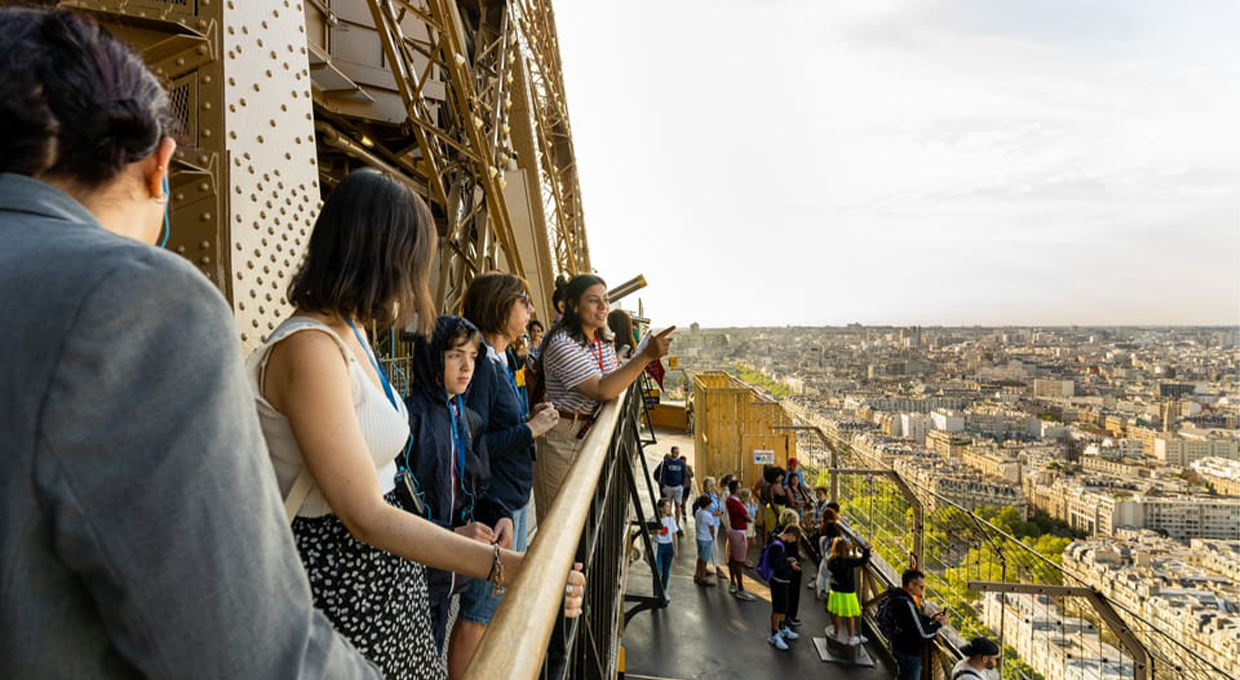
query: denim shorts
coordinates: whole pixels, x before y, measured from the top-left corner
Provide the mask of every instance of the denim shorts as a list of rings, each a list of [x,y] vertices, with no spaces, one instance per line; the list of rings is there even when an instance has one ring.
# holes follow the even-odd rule
[[[697,559],[708,562],[711,561],[712,556],[713,540],[707,540],[697,539]]]
[[[460,616],[463,620],[488,626],[503,598],[502,594],[498,596],[494,594],[492,584],[485,579],[472,579],[460,594]],[[512,550],[520,552],[526,551],[527,541],[529,503],[513,514],[514,536]]]

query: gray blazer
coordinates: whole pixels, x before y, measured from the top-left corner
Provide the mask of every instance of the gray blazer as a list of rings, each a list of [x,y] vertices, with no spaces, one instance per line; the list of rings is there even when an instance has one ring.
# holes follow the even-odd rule
[[[155,678],[196,679],[380,678],[379,674],[316,610],[283,511],[241,362],[235,327],[224,299],[199,272],[178,256],[108,232],[75,200],[45,183],[20,175],[0,174],[0,316],[8,325],[0,352],[0,678]]]

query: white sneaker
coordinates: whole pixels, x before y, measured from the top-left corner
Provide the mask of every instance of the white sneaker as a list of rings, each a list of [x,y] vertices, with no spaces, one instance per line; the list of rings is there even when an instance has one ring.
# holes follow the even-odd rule
[[[849,646],[855,646],[861,642],[860,638],[856,635],[849,637],[846,643]]]
[[[780,650],[788,650],[789,647],[782,636],[778,633],[771,636],[768,640],[773,646]]]
[[[787,627],[780,628],[779,634],[784,638],[790,640],[795,640],[799,638],[799,634]]]
[[[869,638],[863,635],[858,635],[857,637],[859,641],[861,644],[865,644],[869,642]]]

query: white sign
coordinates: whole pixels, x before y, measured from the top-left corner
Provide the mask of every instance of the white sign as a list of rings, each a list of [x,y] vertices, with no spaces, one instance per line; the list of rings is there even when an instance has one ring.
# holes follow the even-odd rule
[[[754,450],[754,464],[759,465],[773,465],[775,462],[775,450]]]

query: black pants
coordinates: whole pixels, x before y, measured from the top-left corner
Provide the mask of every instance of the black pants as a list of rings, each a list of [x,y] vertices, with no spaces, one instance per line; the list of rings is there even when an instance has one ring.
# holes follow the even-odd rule
[[[792,570],[790,581],[788,585],[787,602],[786,614],[789,619],[798,619],[799,603],[802,590],[802,571]]]
[[[448,619],[451,605],[451,596],[446,598],[440,597],[431,597],[429,611],[433,636],[439,651],[441,655],[445,647]]]

